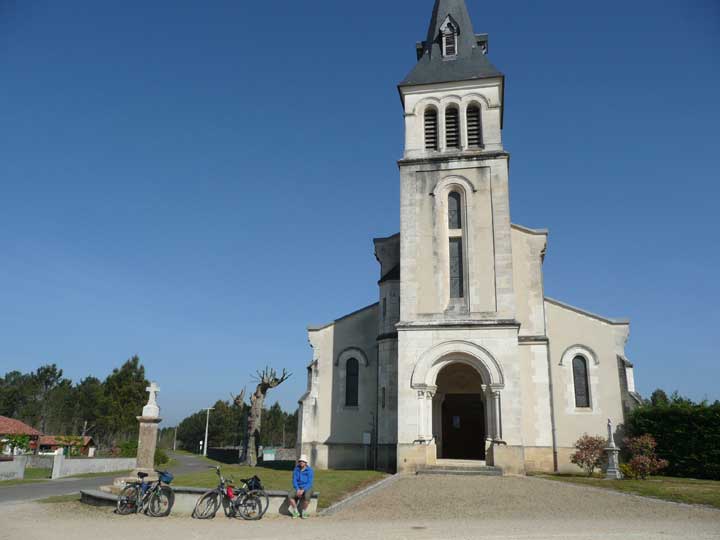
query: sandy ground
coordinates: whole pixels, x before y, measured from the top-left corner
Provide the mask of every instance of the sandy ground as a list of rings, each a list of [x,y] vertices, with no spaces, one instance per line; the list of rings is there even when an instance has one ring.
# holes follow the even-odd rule
[[[219,518],[206,522],[179,516],[162,519],[154,519],[142,516],[118,517],[109,510],[82,506],[78,503],[43,505],[33,503],[5,504],[0,507],[0,540],[45,540],[49,537],[77,540],[126,540],[133,537],[158,540],[193,539],[297,539],[339,540],[352,538],[415,539],[419,540],[456,538],[461,539],[720,539],[720,510],[681,505],[538,479],[521,478],[404,477],[332,516],[311,518],[304,521],[270,517],[256,524]]]

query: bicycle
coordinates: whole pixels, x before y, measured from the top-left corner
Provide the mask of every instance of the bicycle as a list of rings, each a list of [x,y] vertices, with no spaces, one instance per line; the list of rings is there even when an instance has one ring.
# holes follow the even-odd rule
[[[145,480],[149,475],[143,472],[137,472],[138,481],[132,482],[125,486],[118,497],[116,512],[121,515],[126,515],[142,512],[152,517],[165,517],[169,515],[174,503],[174,491],[168,486],[174,478],[172,474],[167,471],[156,471],[159,475],[157,481],[149,483]]]
[[[258,520],[263,517],[269,507],[269,497],[262,487],[260,479],[256,476],[252,478],[241,480],[243,487],[237,488],[234,484],[233,478],[226,480],[221,473],[221,468],[218,466],[214,468],[219,478],[219,483],[217,487],[204,493],[197,501],[192,517],[196,519],[213,519],[222,505],[226,517],[233,518],[239,517],[245,520]]]

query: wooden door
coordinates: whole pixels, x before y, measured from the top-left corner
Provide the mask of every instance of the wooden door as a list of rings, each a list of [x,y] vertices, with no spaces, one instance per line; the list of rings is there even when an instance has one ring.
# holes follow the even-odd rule
[[[485,423],[484,400],[481,394],[447,394],[442,405],[442,458],[449,459],[485,460]]]

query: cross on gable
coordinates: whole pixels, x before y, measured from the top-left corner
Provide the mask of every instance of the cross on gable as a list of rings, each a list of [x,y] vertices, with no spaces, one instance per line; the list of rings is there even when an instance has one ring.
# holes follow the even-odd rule
[[[161,389],[160,388],[155,382],[152,382],[146,389],[147,392],[152,393],[156,393],[160,392]]]

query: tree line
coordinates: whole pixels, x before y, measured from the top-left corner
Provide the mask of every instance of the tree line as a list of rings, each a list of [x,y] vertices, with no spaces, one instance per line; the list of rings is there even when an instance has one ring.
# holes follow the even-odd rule
[[[233,401],[224,401],[220,400],[215,403],[209,417],[208,442],[208,447],[243,447],[248,433],[247,425],[248,419],[248,406],[239,404]],[[296,442],[298,415],[297,411],[290,413],[283,411],[280,404],[276,402],[272,407],[262,409],[262,429],[259,435],[259,444],[265,446],[293,448]],[[204,440],[206,421],[206,410],[200,410],[181,421],[177,428],[178,447],[190,451],[199,452],[199,441]],[[170,443],[170,435],[165,435],[165,444]]]
[[[98,446],[105,449],[118,446],[125,441],[137,438],[139,426],[136,418],[147,400],[145,370],[138,356],[133,356],[120,367],[115,369],[103,381],[93,376],[86,377],[76,384],[64,377],[63,372],[56,364],[45,365],[30,373],[11,371],[0,377],[0,415],[20,420],[46,434],[55,435],[65,435],[92,436]]]

